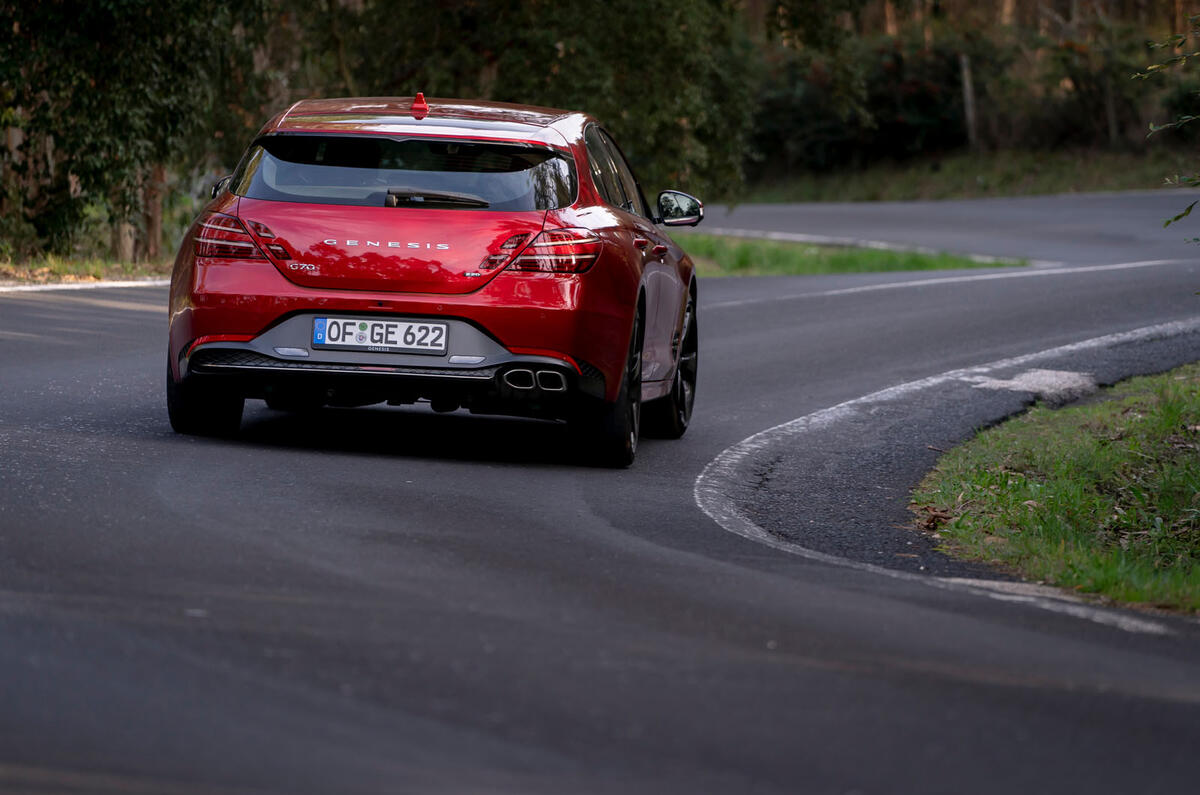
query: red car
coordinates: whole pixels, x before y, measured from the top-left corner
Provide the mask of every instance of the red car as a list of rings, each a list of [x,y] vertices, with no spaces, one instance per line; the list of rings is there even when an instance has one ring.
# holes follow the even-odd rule
[[[213,198],[185,236],[175,262],[171,285],[167,401],[171,425],[177,432],[222,435],[238,430],[246,397],[280,410],[428,401],[433,408],[567,420],[595,460],[620,467],[632,463],[642,425],[648,434],[677,439],[691,418],[697,375],[696,279],[692,262],[661,228],[700,223],[702,203],[687,194],[665,190],[652,208],[615,140],[592,118],[581,113],[490,102],[412,98],[306,100],[296,104],[264,125],[233,174],[214,185]]]

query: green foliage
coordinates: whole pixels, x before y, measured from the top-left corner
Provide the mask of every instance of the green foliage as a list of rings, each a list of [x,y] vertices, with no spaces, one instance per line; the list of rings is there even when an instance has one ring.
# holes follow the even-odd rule
[[[1050,150],[1042,149],[1011,149],[977,152],[961,151],[866,163],[861,168],[848,167],[762,179],[751,185],[741,199],[745,202],[892,201],[932,200],[1051,194],[1075,192],[1150,189],[1162,186],[1162,174],[1188,167],[1195,157],[1188,151],[1153,144],[1143,152],[1092,148]]]
[[[1189,32],[1185,34],[1176,34],[1165,40],[1152,44],[1154,49],[1172,52],[1169,56],[1146,67],[1145,71],[1134,74],[1135,79],[1144,80],[1163,75],[1169,70],[1186,68],[1200,56],[1200,51],[1187,51],[1183,49],[1193,40],[1200,40],[1200,15],[1189,17]],[[1196,99],[1200,94],[1193,83],[1184,89],[1182,98],[1178,89],[1171,96],[1171,106],[1175,113],[1174,119],[1162,124],[1150,124],[1148,137],[1164,131],[1180,131],[1200,118],[1196,115],[1182,111],[1182,107],[1194,108]],[[1178,186],[1200,186],[1200,174],[1176,174],[1167,178],[1167,183]],[[1164,221],[1164,228],[1189,216],[1197,202],[1192,202],[1183,211]],[[1199,238],[1191,242],[1200,242]]]
[[[752,178],[802,170],[822,171],[884,159],[898,159],[958,149],[966,142],[959,53],[969,54],[976,79],[978,105],[986,110],[991,102],[990,89],[1006,72],[1014,56],[1002,42],[975,35],[946,34],[928,47],[916,29],[903,36],[856,40],[845,45],[846,54],[855,64],[862,83],[859,95],[868,113],[845,113],[844,86],[829,77],[828,59],[785,50],[774,53],[774,64],[762,86],[758,103],[753,140],[758,166],[751,174]]]
[[[1055,137],[1045,141],[1050,146],[1107,144],[1115,147],[1125,143],[1125,132],[1139,122],[1138,102],[1141,94],[1128,76],[1145,62],[1149,49],[1133,25],[1115,20],[1095,6],[1072,21],[1056,20],[1055,38],[1043,41],[1043,51],[1046,56],[1042,82],[1051,129]]]
[[[591,111],[616,135],[650,191],[674,186],[700,193],[727,192],[742,184],[742,159],[752,115],[753,50],[735,0],[619,0],[604,4],[572,0],[452,0],[439,4],[328,0],[215,2],[104,0],[82,4],[48,0],[0,7],[0,125],[17,128],[24,140],[16,153],[0,148],[6,190],[4,233],[6,253],[19,256],[41,248],[67,253],[80,242],[89,208],[100,202],[111,220],[137,220],[147,171],[155,163],[170,165],[176,183],[191,183],[191,174],[228,172],[261,123],[297,99],[312,96],[415,94],[489,99]]]
[[[811,80],[838,119],[843,121],[853,119],[862,124],[870,124],[873,108],[869,99],[861,61],[857,56],[857,40],[847,22],[852,19],[868,4],[868,0],[774,0],[767,5],[767,27],[798,63],[799,68],[809,73]],[[910,3],[901,0],[898,6],[907,7]]]
[[[853,66],[858,88],[852,94],[858,105],[846,112],[846,85],[830,75],[843,64],[833,64],[833,57],[781,48],[766,52],[768,68],[760,92],[753,136],[754,162],[748,172],[752,182],[808,172],[839,172],[867,164],[950,153],[967,147],[962,58],[969,62],[981,148],[986,149],[1132,148],[1147,99],[1127,78],[1146,58],[1147,49],[1138,28],[1103,14],[1098,6],[1081,4],[1071,19],[1058,18],[1046,7],[1046,29],[995,26],[995,9],[981,5],[954,14],[938,13],[936,3],[923,24],[910,23],[896,36],[849,37],[843,25],[837,57]]]
[[[163,211],[169,236],[205,195],[205,185],[229,170],[263,121],[298,99],[318,96],[413,95],[477,98],[591,111],[615,134],[650,192],[674,186],[712,198],[737,199],[745,176],[776,180],[801,171],[841,172],[847,166],[952,152],[965,146],[960,54],[970,57],[983,144],[995,148],[1109,144],[1142,121],[1127,73],[1142,62],[1141,37],[1087,5],[1044,37],[1028,29],[998,28],[994,9],[965,2],[893,2],[903,30],[898,38],[860,35],[882,24],[882,0],[616,0],[602,4],[581,0],[448,0],[438,3],[397,3],[392,0],[217,0],[207,3],[138,0],[46,1],[0,4],[0,126],[15,130],[22,141],[16,152],[0,146],[0,257],[95,249],[103,223],[138,222],[149,168],[165,164],[173,197]],[[1173,85],[1168,98],[1176,132],[1193,119],[1193,93]],[[1189,61],[1177,37],[1166,61],[1147,70],[1156,74]]]
[[[1200,611],[1200,366],[1192,365],[1174,373],[1131,381],[1116,388],[1110,401],[1058,410],[1039,408],[979,435],[975,440],[948,453],[914,494],[913,507],[922,523],[935,532],[949,551],[969,558],[1000,563],[1029,577],[1118,599]]]
[[[24,140],[15,155],[3,150],[10,183],[21,186],[18,210],[52,251],[68,251],[91,203],[103,201],[116,218],[128,219],[139,209],[144,172],[154,163],[173,162],[186,157],[186,149],[208,127],[208,111],[222,87],[211,79],[231,55],[247,45],[246,32],[262,27],[252,24],[261,2],[195,2],[163,0],[154,4],[121,0],[80,3],[47,0],[35,3],[8,3],[0,8],[0,89],[5,123],[19,129]]]
[[[621,144],[649,192],[671,186],[702,193],[741,184],[742,155],[753,109],[746,88],[752,81],[750,44],[734,3],[727,0],[616,0],[601,5],[583,0],[547,0],[398,4],[384,0],[367,0],[354,7],[314,1],[299,15],[308,73],[326,76],[324,85],[312,87],[320,94],[404,96],[423,91],[428,97],[467,97],[584,110],[597,116]]]

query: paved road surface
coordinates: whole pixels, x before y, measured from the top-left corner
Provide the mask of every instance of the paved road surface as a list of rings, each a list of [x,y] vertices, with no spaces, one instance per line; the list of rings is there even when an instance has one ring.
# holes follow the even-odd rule
[[[1147,326],[1200,319],[1200,255],[1157,222],[1179,204],[1179,193],[905,205],[742,207],[711,226],[859,237],[1065,262],[1044,275],[978,280],[979,273],[823,277],[704,281],[701,292],[702,384],[693,428],[681,442],[646,442],[633,469],[617,472],[578,466],[558,426],[390,409],[330,410],[317,419],[286,416],[252,403],[237,442],[178,437],[168,430],[162,399],[164,288],[0,294],[0,792],[578,792],[929,793],[1041,791],[1180,792],[1193,788],[1200,768],[1200,627],[1186,620],[1105,611],[1152,623],[1152,632],[935,582],[988,576],[908,543],[890,524],[903,513],[904,492],[941,447],[1030,397],[961,383],[905,394],[874,422],[830,424],[827,437],[771,447],[773,472],[761,484],[729,483],[729,497],[781,542],[902,571],[904,577],[824,562],[738,537],[708,517],[693,500],[697,477],[721,453],[756,432],[902,383]],[[1028,366],[1088,372],[1103,381],[1200,357],[1196,333],[1062,353]],[[1097,270],[1094,265],[1174,259],[1154,266]]]

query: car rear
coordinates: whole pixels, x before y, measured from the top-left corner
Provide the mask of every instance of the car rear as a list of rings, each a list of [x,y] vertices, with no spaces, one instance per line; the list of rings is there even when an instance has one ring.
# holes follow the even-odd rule
[[[224,426],[232,425],[232,400],[261,397],[277,408],[428,401],[436,408],[565,418],[578,398],[605,399],[626,343],[610,328],[629,323],[605,292],[582,290],[579,278],[599,260],[603,244],[584,226],[562,228],[562,211],[576,201],[578,172],[567,142],[436,134],[342,132],[338,130],[268,131],[253,143],[230,181],[193,225],[179,252],[172,284],[169,383],[181,408],[188,389],[197,402],[225,405]]]

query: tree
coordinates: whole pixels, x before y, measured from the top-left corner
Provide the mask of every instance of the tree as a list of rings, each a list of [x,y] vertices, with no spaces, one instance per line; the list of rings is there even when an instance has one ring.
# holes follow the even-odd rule
[[[601,4],[583,0],[454,0],[435,4],[398,4],[384,0],[342,3],[331,0],[311,0],[298,14],[306,62],[300,70],[325,81],[309,88],[319,94],[410,96],[421,90],[428,97],[465,97],[585,110],[599,117],[624,147],[648,189],[673,186],[704,192],[738,186],[752,112],[754,56],[737,3],[727,0],[616,0]]]
[[[1188,32],[1175,34],[1166,40],[1152,44],[1155,49],[1167,51],[1171,54],[1159,61],[1148,66],[1145,70],[1134,75],[1135,79],[1145,80],[1164,74],[1169,70],[1186,68],[1189,63],[1200,58],[1200,50],[1189,49],[1189,44],[1194,41],[1200,41],[1200,14],[1188,18]],[[1151,123],[1147,137],[1169,130],[1179,130],[1199,120],[1200,116],[1192,114],[1181,114],[1174,119],[1160,125]],[[1166,179],[1169,185],[1193,187],[1200,186],[1200,173],[1190,175],[1175,175]],[[1189,216],[1199,200],[1192,202],[1178,214],[1165,220],[1164,228]],[[1200,238],[1194,238],[1191,242],[1200,242]],[[1200,96],[1199,91],[1194,96]]]
[[[19,185],[9,196],[5,213],[14,212],[29,222],[50,250],[66,251],[88,203],[102,202],[116,222],[132,222],[142,207],[146,180],[160,166],[184,156],[184,149],[209,122],[209,111],[221,86],[213,81],[230,51],[245,51],[263,7],[261,2],[162,0],[153,4],[126,0],[94,0],[84,3],[44,0],[34,3],[5,3],[0,9],[0,92],[3,122],[17,131],[15,143],[3,153],[9,186]]]
[[[38,248],[69,252],[87,212],[103,212],[118,233],[138,227],[142,251],[154,253],[164,176],[169,172],[186,173],[209,158],[229,168],[260,123],[298,98],[343,95],[413,95],[471,97],[586,110],[600,118],[621,142],[650,192],[666,186],[731,196],[742,184],[760,57],[746,29],[751,6],[789,44],[831,54],[837,97],[857,98],[854,63],[837,55],[848,34],[843,14],[859,10],[867,0],[671,0],[447,0],[439,3],[397,3],[392,0],[216,0],[212,2],[121,0],[4,2],[0,14],[0,122],[9,132],[0,156],[5,191],[0,196],[0,257],[6,241],[25,236]]]

